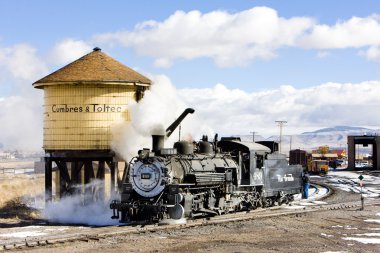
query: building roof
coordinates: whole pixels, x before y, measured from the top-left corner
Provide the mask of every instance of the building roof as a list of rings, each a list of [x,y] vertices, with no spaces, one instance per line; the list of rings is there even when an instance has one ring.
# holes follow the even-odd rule
[[[124,84],[149,85],[151,84],[151,80],[119,62],[102,52],[100,48],[95,48],[92,52],[80,58],[56,71],[33,83],[34,88],[41,88],[46,85],[51,85],[67,83],[98,83],[98,82],[114,84]]]
[[[312,154],[312,157],[315,158],[324,158],[322,157],[329,158],[336,158],[339,156],[335,153],[330,153],[326,154]]]

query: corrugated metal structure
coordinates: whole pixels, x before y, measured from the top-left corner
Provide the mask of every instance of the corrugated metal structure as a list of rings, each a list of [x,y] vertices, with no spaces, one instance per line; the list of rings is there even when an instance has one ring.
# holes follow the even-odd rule
[[[87,184],[95,178],[104,179],[105,170],[109,169],[111,173],[111,187],[115,188],[115,182],[118,176],[116,157],[110,146],[112,139],[111,128],[117,121],[131,121],[127,106],[133,99],[137,101],[142,98],[145,90],[149,88],[151,81],[147,78],[103,53],[99,48],[94,48],[93,52],[86,55],[43,78],[35,82],[33,86],[44,90],[44,136],[43,147],[46,153],[45,160],[45,176],[46,200],[52,200],[52,173],[55,163],[59,175],[58,186],[60,196],[71,193],[78,184]]]

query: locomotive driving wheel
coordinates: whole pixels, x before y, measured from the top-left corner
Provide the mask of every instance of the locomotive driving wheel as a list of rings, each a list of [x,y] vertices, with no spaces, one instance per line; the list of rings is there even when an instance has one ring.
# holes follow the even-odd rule
[[[274,201],[270,198],[265,198],[264,197],[263,202],[264,207],[270,207],[274,205]]]

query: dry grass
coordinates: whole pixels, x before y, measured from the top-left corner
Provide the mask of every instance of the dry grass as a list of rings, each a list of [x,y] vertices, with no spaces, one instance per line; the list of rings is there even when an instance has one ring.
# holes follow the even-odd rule
[[[0,218],[33,219],[38,218],[39,214],[37,210],[34,209],[27,206],[25,202],[29,199],[33,199],[37,196],[43,194],[44,190],[44,180],[43,175],[36,176],[20,175],[5,175],[0,178]]]

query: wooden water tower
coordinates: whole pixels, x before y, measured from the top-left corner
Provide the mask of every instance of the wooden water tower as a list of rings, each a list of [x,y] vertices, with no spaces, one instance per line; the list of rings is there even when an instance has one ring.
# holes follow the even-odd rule
[[[104,197],[105,183],[105,170],[110,171],[110,181],[111,193],[115,188],[115,183],[119,178],[117,162],[115,155],[110,146],[112,139],[111,127],[118,121],[131,121],[127,106],[132,100],[137,101],[143,97],[144,91],[150,87],[151,81],[147,78],[103,53],[99,48],[95,48],[92,52],[67,65],[34,83],[34,88],[44,89],[44,132],[43,147],[45,151],[45,201],[51,201],[53,189],[53,170],[56,171],[56,191],[59,197],[74,193],[88,196],[87,192],[100,192],[100,197]],[[97,188],[84,186],[96,179],[100,179],[101,184]]]

